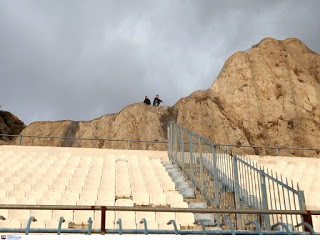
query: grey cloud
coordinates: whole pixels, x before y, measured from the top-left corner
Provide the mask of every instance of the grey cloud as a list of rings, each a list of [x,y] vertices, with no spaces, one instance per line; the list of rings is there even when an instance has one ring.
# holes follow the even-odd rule
[[[117,112],[129,104],[142,101],[146,94],[151,100],[157,92],[167,105],[172,105],[181,98],[199,89],[207,89],[213,83],[223,66],[225,60],[237,51],[245,50],[266,37],[285,39],[289,37],[297,37],[315,52],[320,52],[317,24],[320,19],[318,12],[320,1],[255,1],[251,0],[237,1],[186,0],[176,1],[167,0],[161,1],[40,1],[33,0],[17,1],[5,0],[0,2],[0,77],[1,85],[0,106],[12,112],[28,124],[33,121],[70,119],[75,120],[89,120],[105,114]]]

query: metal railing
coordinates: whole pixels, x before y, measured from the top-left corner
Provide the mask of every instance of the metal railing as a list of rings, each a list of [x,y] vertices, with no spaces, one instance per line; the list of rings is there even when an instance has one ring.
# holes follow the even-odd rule
[[[138,207],[116,206],[89,206],[51,205],[26,205],[4,204],[0,204],[0,209],[23,210],[76,210],[96,211],[101,212],[100,229],[93,229],[93,218],[88,218],[88,229],[62,229],[62,224],[64,220],[63,216],[61,216],[56,229],[36,229],[32,228],[32,223],[38,220],[31,216],[25,229],[21,228],[16,229],[8,228],[0,228],[0,233],[24,233],[27,235],[30,233],[56,233],[59,235],[62,233],[66,233],[79,234],[84,233],[89,235],[96,233],[104,235],[107,234],[146,234],[184,234],[202,234],[206,235],[215,234],[236,235],[234,234],[267,235],[278,235],[291,234],[295,235],[299,234],[316,234],[309,222],[302,221],[295,226],[295,228],[306,228],[307,232],[301,231],[293,231],[286,226],[283,222],[278,222],[271,226],[273,231],[263,229],[257,221],[249,221],[244,223],[248,226],[252,225],[255,227],[255,231],[237,231],[229,221],[224,221],[219,225],[222,228],[217,230],[206,228],[204,222],[200,222],[201,230],[184,230],[178,229],[177,224],[174,219],[170,220],[167,224],[172,224],[172,230],[148,230],[146,219],[141,219],[140,224],[143,224],[144,229],[123,229],[122,224],[122,219],[117,219],[118,229],[106,229],[106,211],[129,211],[158,212],[191,213],[231,214],[255,214],[272,214],[301,215],[311,220],[311,215],[320,215],[320,211],[315,210],[311,211],[301,210],[259,210],[229,209],[177,208],[151,207]],[[3,217],[1,221],[6,221]],[[277,227],[282,226],[282,228]]]
[[[210,143],[205,139],[185,129],[173,122],[168,125],[168,153],[169,157],[175,164],[179,166],[186,176],[190,179],[192,186],[196,188],[198,197],[210,206],[214,208],[247,209],[274,210],[305,210],[305,206],[304,193],[290,183],[280,175],[271,171],[262,168],[244,157],[229,151],[228,147],[221,146]],[[239,230],[248,229],[244,222],[253,221],[259,222],[263,229],[268,230],[277,222],[283,222],[288,226],[293,226],[302,220],[297,216],[293,217],[285,214],[265,215],[247,215],[238,214],[234,217],[227,214],[222,214],[216,220],[227,221],[231,222],[234,228]]]
[[[15,137],[19,139],[19,145],[22,145],[23,138],[32,138],[53,139],[68,140],[72,141],[71,146],[75,145],[75,147],[81,147],[80,141],[96,141],[119,142],[123,142],[127,150],[131,150],[130,149],[133,143],[157,144],[167,145],[169,143],[166,141],[161,141],[139,140],[135,140],[123,139],[125,140],[117,139],[110,139],[88,138],[64,137],[39,136],[23,135],[0,134],[0,136],[7,137]],[[301,148],[279,147],[253,146],[245,145],[220,144],[213,145],[216,147],[220,146],[221,147],[226,147],[229,153],[241,149],[253,149],[255,155],[260,155],[262,150],[266,151],[267,155],[271,155],[280,156],[281,150],[287,152],[296,152],[300,153],[298,155],[310,155],[301,153],[305,151],[310,153],[312,156],[312,152],[320,156],[320,149],[314,148]]]
[[[76,148],[81,147],[80,141],[98,141],[117,142],[123,142],[128,150],[129,150],[133,143],[137,143],[154,144],[163,144],[164,148],[164,150],[166,150],[167,142],[161,141],[138,140],[132,140],[126,139],[128,140],[114,139],[106,139],[90,138],[86,138],[66,137],[59,137],[45,136],[41,136],[21,135],[14,135],[4,134],[0,134],[0,136],[11,137],[15,137],[19,138],[19,145],[22,145],[23,138],[31,138],[50,139],[69,140],[73,141],[71,144],[71,146],[75,145]]]
[[[304,151],[308,152],[311,154],[313,152],[320,157],[320,149],[314,148],[303,148],[283,147],[276,147],[256,146],[242,145],[222,144],[217,144],[214,146],[226,147],[228,150],[228,152],[233,152],[238,150],[242,148],[246,149],[251,148],[254,150],[254,154],[256,155],[260,155],[263,149],[266,153],[265,155],[270,155],[274,154],[276,156],[280,156],[280,152],[281,150],[285,150],[287,152],[291,152],[291,154],[294,154],[296,152],[300,153]],[[307,155],[309,154],[304,154]]]

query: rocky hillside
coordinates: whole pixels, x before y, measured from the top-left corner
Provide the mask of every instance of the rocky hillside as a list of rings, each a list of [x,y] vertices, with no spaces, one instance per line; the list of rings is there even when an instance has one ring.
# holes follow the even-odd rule
[[[289,39],[281,41],[270,38],[266,38],[247,52],[237,52],[227,60],[221,72],[216,80],[206,92],[198,91],[187,97],[180,100],[172,107],[162,107],[158,108],[141,104],[134,104],[124,108],[119,114],[107,115],[89,122],[75,122],[71,121],[51,122],[34,122],[21,133],[26,135],[61,136],[88,138],[132,139],[166,141],[166,126],[169,121],[173,120],[188,129],[195,132],[216,143],[222,144],[295,147],[320,148],[320,56],[309,49],[298,39]],[[75,146],[75,141],[65,140],[24,139],[23,144],[51,145],[62,146]],[[124,148],[127,143],[94,141],[84,141],[79,144],[83,147],[105,147]],[[135,149],[166,149],[166,145],[134,144],[130,145]],[[237,148],[237,152],[243,152],[259,154],[266,153],[260,149],[241,149]],[[310,155],[319,155],[320,153],[310,152]]]
[[[49,122],[35,122],[29,125],[22,133],[23,135],[44,136],[53,136],[77,138],[104,139],[110,139],[119,140],[123,139],[156,141],[166,141],[166,129],[167,123],[171,120],[175,120],[170,107],[158,107],[148,106],[142,103],[129,105],[118,114],[106,115],[88,122],[65,121]],[[22,145],[55,146],[63,146],[67,147],[76,146],[76,140],[68,139],[47,139],[27,138],[22,141]],[[86,140],[78,142],[80,147],[118,148],[127,148],[128,142],[110,141],[106,141]],[[167,144],[130,143],[130,149],[167,150]],[[18,139],[14,142],[18,144]]]
[[[237,52],[227,60],[219,76],[207,92],[196,92],[189,97],[178,102],[175,107],[179,112],[178,123],[218,143],[227,143],[239,145],[272,146],[278,146],[300,148],[320,148],[320,60],[320,56],[309,49],[298,39],[289,39],[282,41],[266,38],[247,52]],[[261,153],[261,149],[256,149],[255,154]],[[318,153],[310,152],[311,156]],[[293,155],[298,153],[292,151]]]
[[[19,135],[24,128],[26,127],[24,123],[11,113],[9,112],[0,110],[0,134],[17,135]],[[13,137],[0,136],[0,145],[9,143],[13,138]]]

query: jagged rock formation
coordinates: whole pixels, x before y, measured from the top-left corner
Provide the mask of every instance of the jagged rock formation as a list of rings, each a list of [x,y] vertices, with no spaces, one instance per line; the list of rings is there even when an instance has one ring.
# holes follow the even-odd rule
[[[59,137],[81,138],[122,140],[127,139],[131,140],[166,141],[166,127],[168,122],[175,119],[170,111],[171,107],[157,107],[149,106],[142,103],[129,105],[117,114],[105,115],[99,118],[86,122],[65,121],[51,122],[35,122],[29,125],[21,134],[24,135]],[[28,145],[49,146],[51,145],[56,146],[73,147],[77,145],[77,140],[69,139],[23,138],[22,145]],[[118,148],[127,148],[128,142],[87,140],[78,142],[80,147]],[[136,143],[131,142],[130,149],[167,150],[167,144]],[[14,142],[18,144],[18,138]]]
[[[33,123],[22,132],[26,135],[63,136],[91,138],[130,139],[165,141],[166,137],[166,126],[169,121],[173,120],[188,129],[195,132],[216,143],[223,144],[266,146],[277,146],[301,148],[319,148],[320,138],[320,56],[309,49],[298,39],[289,39],[281,41],[270,38],[266,38],[247,52],[237,52],[227,60],[217,79],[207,91],[197,91],[188,97],[181,99],[172,107],[163,107],[157,108],[140,104],[134,104],[127,107],[117,114],[107,115],[89,122],[74,122],[70,121],[54,122],[39,122]],[[23,144],[34,144],[41,145],[52,144],[60,146],[68,146],[75,145],[75,141],[61,140],[49,141],[44,143],[43,140],[34,140],[28,139]],[[110,143],[87,141],[80,144],[84,147],[124,147],[125,143]],[[156,145],[132,144],[134,149],[167,149]],[[265,152],[260,149],[237,149],[237,152],[261,154]],[[306,152],[302,155],[316,155],[320,153]],[[291,154],[298,154],[293,151]]]
[[[0,114],[0,134],[17,135],[19,135],[24,128],[26,127],[24,123],[11,113],[6,111],[2,111],[1,109]],[[0,136],[0,145],[6,144],[12,140],[14,138],[12,137]]]
[[[309,49],[298,39],[289,39],[282,41],[268,38],[263,40],[248,52],[238,52],[227,60],[223,69],[217,79],[207,92],[196,92],[186,99],[182,99],[175,107],[184,111],[179,111],[178,122],[190,129],[216,142],[243,145],[268,146],[278,146],[300,148],[320,148],[320,121],[319,117],[320,109],[320,56]],[[256,154],[260,153],[260,149],[256,149]]]

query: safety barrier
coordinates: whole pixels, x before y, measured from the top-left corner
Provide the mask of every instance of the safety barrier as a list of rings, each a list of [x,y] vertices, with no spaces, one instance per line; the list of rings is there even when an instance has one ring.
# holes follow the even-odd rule
[[[244,224],[248,226],[254,225],[254,231],[239,231],[233,227],[233,224],[229,221],[224,221],[220,223],[220,229],[208,229],[203,222],[200,223],[201,227],[201,230],[178,230],[176,220],[170,220],[167,224],[172,224],[172,230],[148,230],[146,219],[141,219],[141,223],[145,228],[141,230],[137,229],[122,229],[122,219],[118,219],[117,221],[119,228],[117,229],[106,229],[105,227],[106,211],[133,211],[156,212],[174,212],[197,213],[228,214],[255,214],[253,215],[261,214],[268,215],[272,214],[301,215],[311,219],[311,215],[320,215],[320,211],[292,210],[265,210],[223,209],[182,208],[144,207],[107,206],[86,206],[54,205],[24,205],[0,204],[0,209],[41,210],[74,210],[101,211],[101,229],[92,229],[92,219],[88,218],[88,229],[62,229],[61,225],[64,220],[63,216],[61,216],[58,224],[57,229],[36,229],[32,228],[32,222],[38,221],[35,218],[31,216],[25,229],[0,228],[0,233],[23,233],[27,235],[30,233],[57,233],[59,236],[61,233],[82,234],[87,234],[89,235],[97,233],[102,235],[109,234],[146,234],[144,235],[153,234],[195,234],[212,235],[217,234],[222,235],[233,235],[238,234],[245,235],[283,235],[287,234],[291,235],[316,234],[311,225],[307,222],[301,222],[294,226],[296,228],[306,228],[307,232],[301,231],[293,231],[287,227],[287,225],[282,222],[278,222],[272,225],[271,227],[273,231],[263,229],[258,221],[249,221]],[[276,228],[280,226],[283,228]]]
[[[136,143],[163,144],[165,147],[167,144],[167,142],[161,141],[156,141],[136,140],[131,140],[111,139],[107,139],[89,138],[85,138],[65,137],[60,137],[44,136],[40,136],[20,135],[14,135],[4,134],[0,134],[0,136],[9,137],[15,137],[19,138],[19,145],[22,145],[23,138],[32,138],[49,139],[53,139],[70,140],[75,142],[75,146],[76,148],[81,147],[80,142],[83,141],[98,141],[117,142],[122,142],[126,144],[127,150],[130,150],[130,145],[131,147],[132,143]]]
[[[197,194],[200,199],[208,205],[214,208],[277,210],[305,210],[305,206],[304,193],[290,183],[280,175],[271,171],[262,168],[243,156],[237,155],[226,147],[213,144],[202,137],[185,129],[171,121],[168,126],[168,153],[169,157],[188,177],[193,187],[197,190]],[[261,215],[262,214],[254,215],[238,214],[234,217],[227,214],[222,214],[216,218],[219,221],[229,221],[236,230],[245,230],[252,227],[245,224],[247,222],[254,221],[259,223],[262,229],[269,231],[273,225],[278,222],[282,222],[295,231],[294,226],[302,221],[299,216],[289,216],[285,214]]]
[[[23,138],[36,138],[51,139],[55,139],[70,140],[75,142],[75,147],[81,147],[80,141],[96,141],[119,142],[123,142],[127,150],[130,150],[132,143],[161,144],[168,144],[168,141],[159,141],[139,140],[135,140],[123,139],[125,140],[117,139],[110,139],[88,138],[62,137],[38,136],[24,135],[20,135],[0,134],[0,136],[7,137],[14,137],[19,138],[19,145],[22,145]],[[229,153],[234,151],[238,149],[253,149],[256,155],[260,155],[261,151],[264,150],[270,155],[280,156],[281,150],[287,152],[294,151],[298,152],[300,156],[303,151],[305,151],[310,153],[315,152],[316,154],[320,154],[320,149],[310,148],[299,148],[281,147],[251,146],[243,145],[221,144],[215,144],[216,147],[225,147]]]

